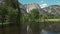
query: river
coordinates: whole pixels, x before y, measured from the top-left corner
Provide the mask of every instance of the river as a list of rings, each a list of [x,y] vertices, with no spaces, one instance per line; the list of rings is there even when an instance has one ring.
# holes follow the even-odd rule
[[[42,29],[41,34],[60,34],[60,32],[53,32]]]

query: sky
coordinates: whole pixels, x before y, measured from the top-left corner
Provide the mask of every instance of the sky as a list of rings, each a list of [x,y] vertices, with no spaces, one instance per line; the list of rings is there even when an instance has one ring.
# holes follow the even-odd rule
[[[17,0],[21,3],[24,4],[28,4],[35,3],[39,4],[42,8],[47,6],[54,5],[60,5],[60,0]]]

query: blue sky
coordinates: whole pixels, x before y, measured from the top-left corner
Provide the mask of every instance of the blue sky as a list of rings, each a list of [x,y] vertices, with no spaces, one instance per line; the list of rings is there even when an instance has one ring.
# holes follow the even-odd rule
[[[19,0],[19,2],[23,4],[27,4],[34,3],[41,4],[45,3],[49,5],[59,4],[60,6],[60,0]]]
[[[60,5],[60,0],[19,0],[20,3],[25,4],[36,3],[42,6],[43,5],[47,5],[45,6],[49,5],[47,6],[52,5]]]

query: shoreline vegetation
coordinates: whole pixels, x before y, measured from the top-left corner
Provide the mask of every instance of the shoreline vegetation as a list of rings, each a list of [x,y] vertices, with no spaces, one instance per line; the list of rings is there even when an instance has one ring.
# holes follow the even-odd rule
[[[37,21],[36,19],[37,23],[38,21],[41,22],[58,22],[56,23],[60,22],[60,19],[42,19]],[[8,22],[4,23],[3,24],[11,24]],[[0,23],[1,26],[2,24],[3,23]]]

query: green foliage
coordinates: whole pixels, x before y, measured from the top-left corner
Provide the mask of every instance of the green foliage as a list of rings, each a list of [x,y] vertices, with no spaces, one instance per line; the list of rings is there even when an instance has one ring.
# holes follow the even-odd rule
[[[19,5],[18,0],[5,0],[5,3],[9,6],[15,9],[18,8],[18,3]]]
[[[29,12],[31,13],[28,13],[22,16],[21,19],[24,23],[25,22],[30,22],[34,21],[38,22],[35,20],[39,20],[39,10],[38,9],[34,9]],[[24,20],[22,20],[22,19],[23,19]]]
[[[37,9],[32,9],[30,13],[28,14],[30,14],[30,18],[32,21],[30,23],[30,27],[32,28],[33,32],[33,34],[38,34],[39,32],[39,10]]]
[[[12,23],[10,22],[15,23],[17,18],[17,14],[18,10],[6,5],[7,4],[2,5],[4,4],[0,5],[0,14],[1,18],[0,16],[0,22],[4,22],[2,21],[7,22],[9,22]]]
[[[30,13],[31,18],[34,19],[38,19],[39,17],[39,10],[37,9],[32,9]]]
[[[18,13],[17,14],[18,10],[16,9],[14,9],[10,7],[9,6],[7,10],[8,12],[8,18],[10,23],[15,23],[16,22]]]
[[[34,9],[29,12],[31,13],[28,13],[22,16],[21,19],[22,23],[30,26],[30,27],[33,31],[34,32],[37,34],[39,30],[38,27],[39,29],[39,20],[38,22],[39,18],[39,10],[38,9]]]
[[[0,17],[0,22],[4,22],[6,19],[5,20],[6,16],[4,15],[7,15],[7,9],[6,8],[7,6],[2,4],[1,6],[0,4],[0,13],[1,19]]]

